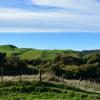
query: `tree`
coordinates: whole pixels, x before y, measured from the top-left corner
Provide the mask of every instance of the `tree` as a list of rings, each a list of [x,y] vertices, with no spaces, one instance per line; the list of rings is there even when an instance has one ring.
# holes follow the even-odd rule
[[[5,74],[13,75],[18,74],[22,71],[25,72],[23,71],[28,71],[29,68],[28,67],[26,62],[18,57],[14,56],[9,56],[11,57],[7,57],[6,60],[4,70],[5,70]],[[16,73],[15,74],[15,72],[16,72]]]
[[[80,76],[84,79],[90,79],[91,80],[97,78],[98,76],[99,63],[95,63],[93,64],[85,64],[80,66],[79,69]]]
[[[97,62],[100,63],[100,53],[94,53],[96,54],[92,54],[90,58],[89,58],[87,62],[88,64],[92,64]]]
[[[3,80],[4,68],[5,63],[6,53],[0,53],[0,63],[1,73],[0,71],[1,77],[1,82],[3,82]]]
[[[6,57],[6,53],[0,53],[0,67],[3,67],[5,63]]]

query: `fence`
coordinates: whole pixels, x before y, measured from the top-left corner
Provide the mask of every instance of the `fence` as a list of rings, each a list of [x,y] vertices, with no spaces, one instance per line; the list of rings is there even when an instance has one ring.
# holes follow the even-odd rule
[[[42,81],[47,81],[48,80],[49,82],[49,78],[53,77],[54,75],[55,74],[51,71],[47,71],[49,72],[45,73],[39,69],[38,70],[37,72],[28,70],[20,70],[22,69],[18,70],[8,71],[3,69],[2,67],[0,70],[0,82],[14,81],[26,81],[24,80],[31,81],[37,80]]]
[[[24,71],[24,73],[22,70],[18,71],[6,71],[5,73],[3,69],[1,69],[0,72],[1,76],[0,74],[0,81],[1,83],[11,81],[20,81],[18,82],[25,81],[38,81],[42,82],[40,81],[50,82],[54,82],[67,85],[68,86],[81,89],[89,92],[96,92],[100,93],[100,84],[95,83],[95,81],[93,82],[82,80],[81,79],[77,80],[71,80],[65,79],[63,73],[59,77],[55,75],[55,73],[51,71],[48,71],[44,73],[39,69],[38,73],[34,73],[34,72],[30,74],[29,73],[28,71]],[[12,73],[12,75],[9,75],[9,73]]]

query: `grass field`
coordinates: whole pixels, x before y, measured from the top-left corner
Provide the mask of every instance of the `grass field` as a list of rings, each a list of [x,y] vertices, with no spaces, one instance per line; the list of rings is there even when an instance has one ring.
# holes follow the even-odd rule
[[[20,83],[18,82],[8,82],[0,84],[0,100],[57,100],[55,99],[60,100],[100,100],[100,94],[94,93],[96,94],[92,93],[83,91],[79,89],[72,88],[67,86],[55,83],[41,82],[34,81],[32,82],[25,82],[25,81]]]
[[[67,50],[43,50],[28,48],[19,48],[13,45],[0,45],[0,52],[6,52],[6,53],[8,57],[12,55],[15,55],[21,58],[21,59],[30,60],[36,59],[39,58],[43,59],[47,59],[51,60],[54,59],[57,53],[64,53],[62,52],[66,51],[66,54],[69,55],[78,56],[77,52],[69,50],[65,51]]]

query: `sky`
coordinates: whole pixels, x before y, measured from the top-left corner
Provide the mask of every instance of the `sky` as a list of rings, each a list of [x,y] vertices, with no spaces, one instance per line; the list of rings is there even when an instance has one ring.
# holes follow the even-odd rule
[[[0,34],[0,45],[9,44],[11,44],[21,48],[28,48],[43,49],[63,49],[67,50],[68,49],[81,51],[79,50],[85,50],[100,49],[100,34],[83,33],[79,34],[81,33],[72,33],[68,34],[64,33],[60,34],[56,33],[58,34],[50,33],[51,34],[40,33],[36,34],[38,33],[30,34],[32,33],[28,34],[26,33],[22,34],[24,33],[16,34],[11,34],[13,33],[9,34],[8,33],[6,34]]]
[[[41,49],[72,49],[77,50],[96,49],[100,49],[100,44],[99,46],[100,40],[100,0],[0,0],[0,45],[5,44],[11,44],[15,45],[19,47],[27,47]]]
[[[0,0],[0,32],[100,32],[100,0]]]

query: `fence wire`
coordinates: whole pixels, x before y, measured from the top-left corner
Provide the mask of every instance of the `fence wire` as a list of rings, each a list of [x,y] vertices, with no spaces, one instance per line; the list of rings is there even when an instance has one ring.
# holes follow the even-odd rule
[[[58,77],[59,76],[56,76],[54,72],[50,71],[49,71],[45,73],[40,70],[39,69],[38,73],[34,73],[34,71],[30,73],[30,71],[24,71],[26,70],[22,71],[23,70],[17,71],[8,71],[0,70],[0,83],[11,81],[17,81],[15,82],[20,81],[20,82],[23,81],[40,81],[49,82],[53,82],[66,85],[70,87],[78,88],[84,90],[84,91],[93,92],[100,93],[100,85],[99,83],[95,83],[95,81],[93,82],[88,81],[84,80],[69,80],[64,78],[63,73]]]

